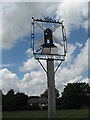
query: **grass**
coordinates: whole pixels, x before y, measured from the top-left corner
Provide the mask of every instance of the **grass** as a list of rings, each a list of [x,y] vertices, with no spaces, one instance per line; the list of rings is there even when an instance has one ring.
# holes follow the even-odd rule
[[[3,112],[2,115],[3,119],[11,118],[15,118],[13,119],[18,118],[47,118],[48,116],[48,112],[46,111],[16,111],[12,112]],[[57,110],[56,114],[57,118],[88,118],[88,109],[79,109],[75,110]]]

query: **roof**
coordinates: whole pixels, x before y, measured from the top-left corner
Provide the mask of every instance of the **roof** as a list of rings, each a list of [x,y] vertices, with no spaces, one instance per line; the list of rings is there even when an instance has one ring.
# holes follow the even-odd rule
[[[39,99],[40,103],[43,104],[45,103],[46,105],[48,103],[48,99],[47,98],[43,96],[43,97]]]
[[[45,47],[49,47],[47,48],[53,47],[57,47],[53,44],[47,43],[40,46]]]
[[[31,104],[47,104],[48,102],[47,98],[45,97],[35,97],[31,96],[33,97],[29,97],[28,103]]]

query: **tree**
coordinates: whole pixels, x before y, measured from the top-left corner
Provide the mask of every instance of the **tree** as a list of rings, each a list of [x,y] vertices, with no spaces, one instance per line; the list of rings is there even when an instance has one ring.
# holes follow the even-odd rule
[[[12,89],[9,91],[8,91],[7,95],[10,96],[14,96],[14,90]]]
[[[13,108],[13,106],[15,106],[14,91],[11,89],[6,95],[2,95],[2,101],[3,109],[6,110],[12,110]]]
[[[14,92],[14,90],[12,89],[9,91],[8,91],[7,95],[3,98],[5,98],[5,102],[6,106],[10,107],[15,105]]]
[[[48,98],[48,89],[46,89],[43,94],[40,95],[41,97],[46,96],[44,97]],[[56,98],[60,97],[59,96],[59,92],[55,87]],[[53,94],[53,93],[52,92],[52,94]]]
[[[19,93],[19,91],[15,96],[16,107],[17,106],[27,106],[28,98],[28,96],[23,93]]]
[[[64,108],[80,108],[82,106],[86,105],[88,101],[87,102],[87,97],[89,93],[90,95],[89,90],[90,92],[90,88],[89,84],[83,83],[69,83],[68,85],[67,83],[67,87],[66,85],[62,94],[62,104]]]
[[[10,90],[6,95],[2,95],[2,100],[3,110],[12,110],[10,111],[15,110],[20,110],[25,109],[23,108],[27,106],[28,99],[28,96],[23,93],[19,93],[19,92],[16,94],[14,94],[14,90]]]

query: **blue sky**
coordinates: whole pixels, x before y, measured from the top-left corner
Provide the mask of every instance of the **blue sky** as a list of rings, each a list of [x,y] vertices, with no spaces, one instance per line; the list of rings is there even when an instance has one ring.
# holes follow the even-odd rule
[[[23,74],[19,72],[18,66],[19,67],[21,64],[22,66],[22,61],[26,61],[27,57],[26,52],[28,48],[29,50],[30,46],[30,36],[26,37],[21,40],[17,43],[16,44],[12,49],[8,50],[2,50],[2,64],[6,64],[6,65],[10,64],[9,68],[8,66],[7,68],[12,71],[16,73],[20,79],[21,77],[22,79]]]
[[[43,70],[35,59],[33,58],[32,53],[30,49],[30,32],[31,26],[30,27],[32,15],[36,18],[41,18],[49,16],[55,19],[62,20],[63,20],[66,28],[68,45],[68,50],[66,58],[66,61],[62,64],[60,68],[56,74],[56,78],[55,78],[57,90],[58,88],[61,94],[62,91],[64,86],[65,85],[69,82],[88,82],[88,74],[87,76],[88,68],[88,42],[87,44],[88,36],[88,28],[87,24],[88,20],[88,3],[78,2],[73,5],[73,2],[66,3],[65,1],[61,3],[39,3],[41,4],[35,3],[6,3],[2,4],[2,30],[3,28],[2,36],[2,48],[0,48],[2,51],[2,67],[0,70],[0,75],[2,75],[2,78],[0,78],[0,84],[2,80],[2,89],[4,93],[13,88],[15,91],[24,92],[29,95],[38,95],[42,93],[47,87],[47,80],[46,75]],[[59,31],[58,30],[56,34],[59,39],[58,33]],[[46,65],[44,61],[42,61],[44,65]]]

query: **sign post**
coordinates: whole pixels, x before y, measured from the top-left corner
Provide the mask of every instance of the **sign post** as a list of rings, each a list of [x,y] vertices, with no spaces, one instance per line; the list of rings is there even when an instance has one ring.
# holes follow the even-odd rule
[[[56,118],[56,102],[55,89],[55,85],[54,72],[54,60],[51,59],[50,61],[48,58],[47,63],[47,73],[48,87],[48,118]]]
[[[55,86],[55,74],[58,69],[60,66],[63,60],[64,62],[67,50],[67,45],[65,29],[63,25],[63,20],[62,22],[55,20],[52,19],[48,17],[43,19],[34,19],[34,17],[32,17],[31,30],[31,48],[33,52],[35,59],[37,59],[40,64],[46,73],[47,74],[48,90],[48,117],[49,119],[54,118],[55,120],[56,116],[56,103]],[[35,29],[34,25],[35,25],[42,31],[44,36],[39,40],[38,41],[34,41],[38,38],[35,39],[34,30]],[[54,31],[59,28],[60,26],[62,30],[62,34],[63,38],[62,42],[55,36],[53,34]],[[40,22],[44,23],[53,24],[57,24],[52,28],[47,28],[45,29],[41,24],[40,26]],[[58,51],[59,53],[58,47],[53,43],[56,43],[57,42],[59,46],[60,44],[60,48],[61,46],[63,50],[63,54],[59,54]],[[54,61],[56,60],[60,61],[60,62],[54,71]],[[42,60],[43,60],[47,62],[47,69],[44,67],[41,61]]]

